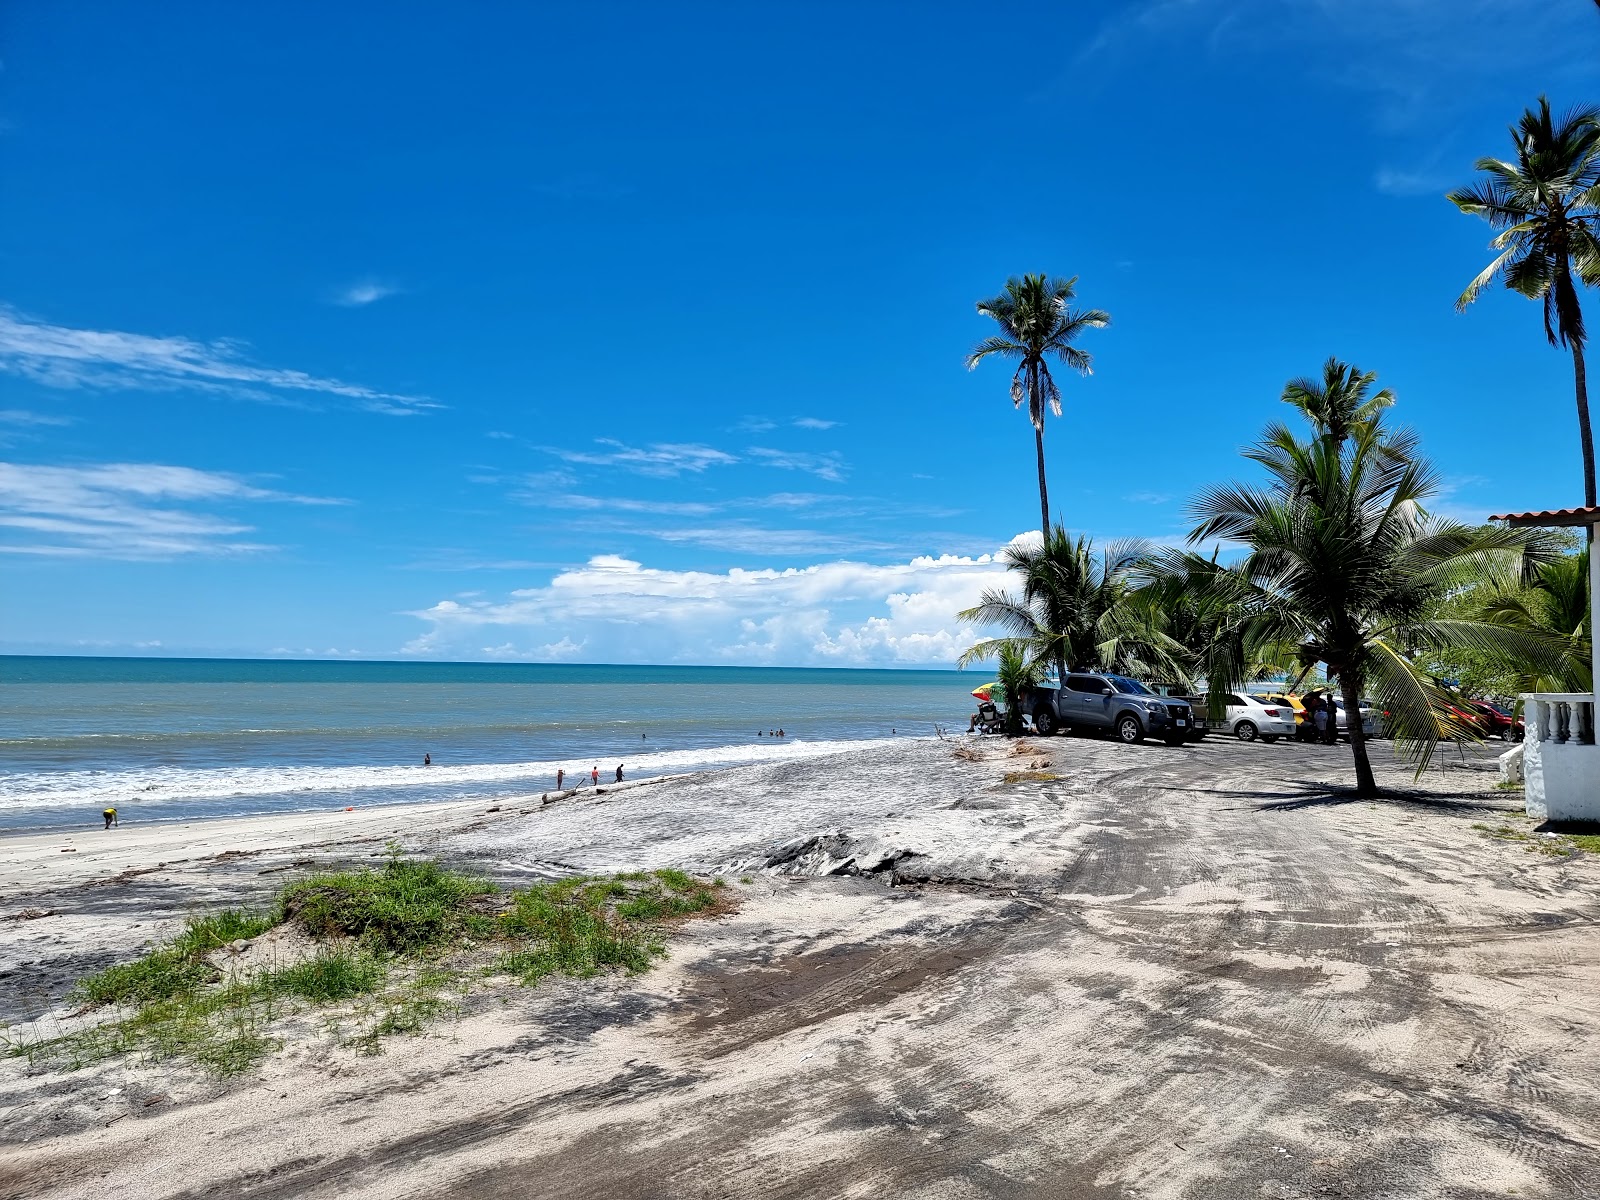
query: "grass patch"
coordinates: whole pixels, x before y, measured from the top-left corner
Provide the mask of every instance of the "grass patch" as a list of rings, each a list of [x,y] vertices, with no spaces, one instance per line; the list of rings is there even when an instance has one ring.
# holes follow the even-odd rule
[[[1600,853],[1600,834],[1541,834],[1503,824],[1495,827],[1476,822],[1472,827],[1486,836],[1502,840],[1526,843],[1526,849],[1554,857],[1565,857],[1579,850],[1593,853]]]
[[[605,878],[577,877],[531,888],[515,895],[510,909],[499,918],[505,931],[522,945],[501,957],[497,968],[530,984],[554,972],[583,978],[611,966],[633,973],[646,969],[654,959],[666,952],[657,932],[661,924],[726,908],[723,881],[703,882],[668,867],[654,872]]]
[[[312,959],[272,972],[271,984],[285,994],[311,1001],[325,1003],[345,1000],[375,991],[384,982],[385,965],[374,956],[341,950],[324,951]]]
[[[272,909],[259,912],[231,909],[190,920],[172,941],[79,981],[70,996],[89,1010],[117,1006],[118,1016],[74,1033],[11,1044],[10,1053],[74,1069],[120,1055],[191,1060],[219,1076],[246,1072],[280,1044],[271,1031],[285,1017],[311,1006],[336,1006],[359,1022],[359,1032],[344,1041],[367,1053],[381,1052],[383,1039],[413,1032],[461,1007],[451,994],[467,992],[489,954],[493,973],[510,974],[529,986],[554,973],[586,978],[606,969],[641,972],[665,953],[664,930],[684,919],[731,909],[722,880],[706,882],[674,869],[566,879],[507,893],[483,879],[424,860],[404,860],[394,844],[384,867],[314,875],[284,887]],[[233,968],[215,952],[289,923],[321,943],[315,955],[281,967]]]
[[[470,902],[497,891],[489,881],[449,870],[429,860],[405,861],[393,852],[386,867],[317,875],[286,886],[281,899],[282,912],[305,932],[317,938],[350,937],[372,952],[405,955],[436,953],[465,941],[493,936],[493,917]]]

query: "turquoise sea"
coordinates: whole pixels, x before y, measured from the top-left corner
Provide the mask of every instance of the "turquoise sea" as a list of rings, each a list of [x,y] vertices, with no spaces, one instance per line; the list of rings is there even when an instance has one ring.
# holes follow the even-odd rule
[[[492,799],[551,789],[559,767],[571,782],[597,768],[606,782],[622,764],[627,778],[828,752],[840,743],[932,734],[936,724],[965,726],[970,689],[990,677],[977,672],[514,664],[474,664],[0,656],[0,830],[96,825],[101,809],[115,804],[125,822],[466,798]]]

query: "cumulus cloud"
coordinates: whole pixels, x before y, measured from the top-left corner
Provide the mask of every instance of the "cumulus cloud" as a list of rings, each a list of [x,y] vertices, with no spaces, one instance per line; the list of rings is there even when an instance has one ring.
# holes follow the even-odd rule
[[[244,360],[237,344],[230,342],[201,342],[182,337],[160,337],[128,332],[78,329],[33,320],[0,305],[0,370],[52,387],[148,390],[197,390],[268,402],[331,400],[382,413],[407,416],[438,405],[422,397],[390,393],[296,370],[258,366]]]
[[[412,614],[430,628],[405,648],[410,655],[446,658],[476,651],[489,635],[496,650],[521,643],[534,647],[524,657],[551,658],[557,649],[595,661],[647,662],[674,661],[788,665],[948,665],[981,634],[954,614],[976,603],[984,589],[1005,585],[1005,568],[992,554],[927,556],[876,564],[839,559],[791,569],[734,569],[718,572],[655,568],[619,555],[602,554],[555,575],[546,585],[513,591],[503,599],[446,599]]]
[[[123,559],[160,559],[207,554],[240,554],[272,548],[245,538],[254,527],[205,508],[253,500],[325,505],[341,501],[293,495],[255,487],[231,475],[168,465],[119,463],[84,466],[52,466],[0,463],[0,553]]]

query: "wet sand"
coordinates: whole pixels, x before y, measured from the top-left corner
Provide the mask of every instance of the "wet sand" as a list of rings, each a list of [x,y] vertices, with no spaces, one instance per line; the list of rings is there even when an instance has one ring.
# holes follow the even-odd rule
[[[586,871],[671,865],[724,874],[743,902],[735,914],[678,930],[668,960],[645,976],[554,982],[481,996],[466,1014],[365,1058],[305,1029],[251,1076],[221,1083],[182,1066],[108,1063],[74,1073],[30,1073],[23,1059],[0,1060],[0,1196],[822,1196],[1059,1197],[1593,1197],[1600,1087],[1600,858],[1544,855],[1472,828],[1519,822],[1520,796],[1493,792],[1492,758],[1469,751],[1417,783],[1403,766],[1382,772],[1404,795],[1372,805],[1348,798],[1348,749],[1211,743],[1179,750],[1061,738],[1035,743],[1058,779],[1004,779],[1038,761],[1034,754],[964,762],[938,741],[697,775],[563,801],[433,806],[77,833],[70,855],[59,837],[0,840],[0,1021],[29,1020],[59,1007],[69,981],[175,929],[189,910],[259,900],[296,871],[376,856],[390,838],[508,882]],[[1005,743],[962,741],[1001,757]]]

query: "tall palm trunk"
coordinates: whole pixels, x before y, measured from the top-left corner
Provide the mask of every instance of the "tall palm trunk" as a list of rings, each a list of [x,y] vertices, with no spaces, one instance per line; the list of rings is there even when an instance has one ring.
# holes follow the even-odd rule
[[[1044,401],[1039,378],[1040,365],[1034,362],[1029,369],[1030,397],[1030,416],[1035,424],[1037,468],[1041,507],[1041,535],[1048,542],[1050,530],[1045,465],[1043,445]]]
[[[1585,494],[1585,504],[1590,507],[1596,506],[1596,476],[1594,450],[1590,421],[1587,391],[1586,366],[1581,341],[1573,338],[1571,345],[1574,366],[1576,398],[1580,428],[1580,433],[1584,472]]]
[[[1378,794],[1374,774],[1369,760],[1359,705],[1361,682],[1348,668],[1340,672],[1341,693],[1344,700],[1347,719],[1347,726],[1354,757],[1357,780],[1357,795],[1363,798],[1373,798]],[[1336,729],[1336,712],[1330,712],[1329,717],[1330,728]]]
[[[1044,536],[1048,538],[1050,526],[1049,518],[1042,428],[1036,427],[1036,440],[1037,466],[1041,508],[1041,529]]]

